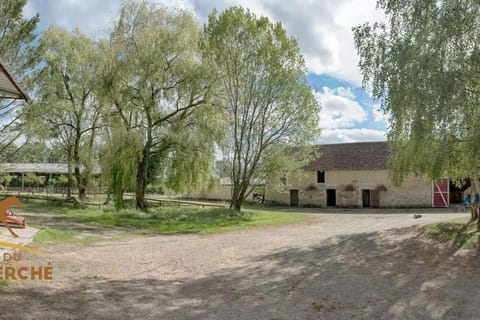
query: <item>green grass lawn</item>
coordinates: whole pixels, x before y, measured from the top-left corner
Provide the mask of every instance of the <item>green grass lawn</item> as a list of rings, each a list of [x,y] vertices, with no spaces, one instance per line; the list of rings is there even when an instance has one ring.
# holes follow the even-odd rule
[[[66,230],[47,227],[43,227],[33,238],[33,242],[37,244],[52,243],[61,242],[65,242],[70,240],[77,236],[79,232],[72,230]]]
[[[39,202],[26,203],[24,211],[47,213],[63,220],[111,229],[120,229],[142,234],[167,234],[190,233],[216,233],[246,228],[296,223],[307,220],[309,216],[304,214],[254,210],[247,210],[240,213],[227,209],[221,208],[173,207],[162,207],[150,208],[147,213],[129,209],[119,211],[111,210],[103,210],[96,208],[79,209],[63,206],[49,205]],[[54,228],[45,228],[36,238],[35,242],[46,242],[57,239],[62,240],[75,236],[75,232],[70,230],[59,230]]]
[[[476,221],[472,221],[468,218],[462,218],[451,221],[442,223],[438,223],[426,226],[423,229],[424,233],[427,237],[437,241],[447,243],[457,248],[462,248],[471,249],[480,247],[480,230],[478,229]]]
[[[0,280],[0,288],[6,286],[10,285],[11,283],[11,281],[9,280]]]

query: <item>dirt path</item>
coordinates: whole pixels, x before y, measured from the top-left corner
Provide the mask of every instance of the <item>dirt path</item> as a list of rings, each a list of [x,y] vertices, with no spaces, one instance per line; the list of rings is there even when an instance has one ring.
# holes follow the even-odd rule
[[[458,217],[465,214],[424,214],[422,218],[415,220],[409,215],[394,214],[382,215],[322,214],[304,224],[256,229],[213,235],[188,235],[144,237],[124,241],[96,243],[88,246],[69,245],[46,248],[51,253],[49,259],[54,267],[54,282],[25,282],[1,288],[2,319],[266,319],[441,319],[476,318],[480,279],[478,272],[480,258],[476,252],[461,256],[450,248],[434,246],[417,235],[416,226]],[[24,263],[39,263],[39,258],[30,256]],[[10,307],[17,303],[22,304],[20,309]]]

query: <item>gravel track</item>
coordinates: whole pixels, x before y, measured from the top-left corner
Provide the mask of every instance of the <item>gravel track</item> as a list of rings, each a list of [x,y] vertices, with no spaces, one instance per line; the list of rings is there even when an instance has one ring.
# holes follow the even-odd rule
[[[67,245],[48,247],[49,259],[54,267],[54,279],[51,283],[41,282],[24,282],[1,288],[2,319],[249,319],[477,319],[477,302],[480,298],[479,252],[459,252],[451,248],[434,244],[424,239],[419,232],[418,226],[468,215],[462,213],[422,214],[422,218],[414,220],[410,214],[314,214],[308,222],[287,226],[259,228],[212,235],[182,235],[143,237],[113,242],[100,242],[89,245]],[[24,263],[39,263],[43,259],[28,255]]]

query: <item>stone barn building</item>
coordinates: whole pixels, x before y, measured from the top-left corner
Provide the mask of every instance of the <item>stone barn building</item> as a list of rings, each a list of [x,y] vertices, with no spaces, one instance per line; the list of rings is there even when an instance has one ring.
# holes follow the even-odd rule
[[[303,170],[288,176],[282,190],[266,186],[265,200],[275,203],[294,206],[339,207],[352,208],[379,207],[449,207],[451,198],[450,189],[454,188],[447,178],[436,183],[424,178],[412,176],[406,179],[400,187],[393,187],[389,181],[388,165],[389,150],[386,142],[366,142],[362,143],[354,143],[321,145],[320,150],[320,157],[311,161]],[[462,202],[463,194],[458,195],[458,189],[455,198]]]

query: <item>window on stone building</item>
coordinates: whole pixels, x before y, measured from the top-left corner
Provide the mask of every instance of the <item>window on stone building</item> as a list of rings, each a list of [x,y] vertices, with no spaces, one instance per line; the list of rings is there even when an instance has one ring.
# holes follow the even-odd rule
[[[325,171],[317,171],[317,183],[325,183]]]

